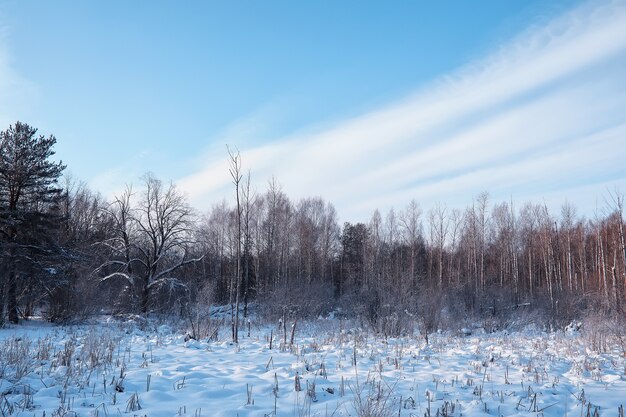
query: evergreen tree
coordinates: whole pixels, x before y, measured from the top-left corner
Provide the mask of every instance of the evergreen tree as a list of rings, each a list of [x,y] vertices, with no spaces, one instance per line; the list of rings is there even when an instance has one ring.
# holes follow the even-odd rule
[[[2,252],[2,264],[0,280],[0,291],[2,295],[0,309],[0,322],[4,321],[4,305],[6,304],[9,321],[14,323],[18,322],[18,293],[32,285],[34,278],[49,275],[55,275],[55,271],[39,259],[51,255],[53,246],[51,230],[58,224],[58,206],[61,190],[56,184],[65,167],[61,162],[54,162],[49,159],[55,154],[53,147],[57,141],[54,136],[45,137],[37,134],[37,129],[23,123],[17,122],[6,130],[0,133],[0,232]]]

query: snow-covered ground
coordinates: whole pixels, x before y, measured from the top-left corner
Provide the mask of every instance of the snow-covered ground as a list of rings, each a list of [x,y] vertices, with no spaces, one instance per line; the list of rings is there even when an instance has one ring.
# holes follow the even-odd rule
[[[229,342],[229,328],[220,328],[218,341],[185,340],[183,332],[167,325],[144,326],[142,331],[137,324],[112,321],[89,326],[57,327],[34,323],[0,330],[0,416],[147,416],[162,417],[185,416],[430,416],[594,416],[619,416],[618,408],[626,403],[626,359],[619,343],[604,353],[593,352],[579,333],[557,332],[548,334],[537,331],[461,336],[442,334],[430,336],[428,346],[422,336],[386,339],[336,320],[321,320],[315,323],[297,324],[294,346],[284,346],[282,331],[278,326],[253,326],[249,337],[244,329],[238,346]],[[273,337],[272,350],[269,343],[270,333]]]

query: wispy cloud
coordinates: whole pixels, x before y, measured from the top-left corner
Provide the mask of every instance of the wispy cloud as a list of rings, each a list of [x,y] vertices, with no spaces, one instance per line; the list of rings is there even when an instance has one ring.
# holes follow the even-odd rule
[[[463,205],[482,190],[488,190],[496,198],[543,198],[547,200],[570,189],[569,200],[587,208],[595,203],[596,195],[576,195],[577,191],[596,188],[602,194],[607,183],[626,186],[626,169],[621,168],[626,157],[626,22],[626,2],[586,3],[546,24],[530,28],[486,57],[435,81],[408,98],[318,132],[280,138],[268,144],[241,149],[244,164],[259,185],[275,175],[291,197],[319,195],[332,201],[346,219],[366,219],[375,208],[401,207],[413,198],[428,206],[437,201]],[[226,157],[209,164],[198,172],[178,181],[197,206],[207,207],[211,201],[225,197],[230,193]]]

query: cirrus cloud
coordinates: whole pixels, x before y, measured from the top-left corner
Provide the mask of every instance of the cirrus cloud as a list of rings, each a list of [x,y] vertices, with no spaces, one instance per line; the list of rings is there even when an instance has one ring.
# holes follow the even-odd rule
[[[319,131],[293,134],[268,143],[241,149],[244,165],[260,185],[275,175],[291,197],[318,195],[332,201],[346,219],[365,220],[374,209],[402,206],[413,198],[428,206],[437,201],[462,205],[482,190],[490,191],[494,198],[537,199],[550,200],[569,191],[568,198],[586,210],[594,205],[598,195],[589,195],[589,188],[601,195],[607,185],[626,185],[626,170],[621,168],[626,157],[626,73],[626,2],[615,1],[584,4],[541,26],[535,26],[504,44],[487,56],[433,82],[407,98]],[[231,195],[226,158],[211,161],[197,172],[178,181],[196,205],[207,207],[209,202]]]

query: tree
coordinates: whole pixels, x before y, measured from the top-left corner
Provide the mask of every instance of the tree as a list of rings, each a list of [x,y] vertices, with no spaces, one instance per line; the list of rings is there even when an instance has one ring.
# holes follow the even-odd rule
[[[3,248],[2,253],[5,260],[3,275],[0,279],[0,295],[6,293],[9,322],[18,323],[18,288],[20,284],[20,276],[26,272],[26,266],[34,267],[41,271],[46,266],[36,263],[35,259],[26,253],[30,252],[44,253],[47,249],[40,245],[41,241],[40,237],[52,226],[49,222],[54,215],[54,207],[60,198],[61,190],[56,184],[65,167],[61,162],[54,162],[49,160],[55,153],[53,149],[57,139],[53,136],[46,137],[37,134],[37,129],[18,121],[0,134],[0,227]],[[0,324],[4,318],[4,309],[0,308]],[[4,307],[3,301],[0,307]]]
[[[417,251],[421,236],[421,224],[420,219],[421,213],[421,209],[414,199],[411,201],[401,216],[401,221],[403,232],[404,243],[408,246],[410,252],[409,259],[409,277],[414,290],[417,286]]]
[[[194,220],[193,211],[182,194],[171,184],[166,187],[151,174],[145,174],[144,179],[144,186],[142,197],[136,207],[132,206],[132,188],[128,187],[125,192],[112,203],[106,211],[112,222],[112,234],[100,243],[109,250],[110,257],[96,269],[96,273],[104,275],[100,280],[105,281],[115,278],[122,278],[126,280],[134,294],[139,299],[141,313],[149,312],[151,296],[159,289],[168,289],[171,293],[175,288],[186,290],[186,285],[174,275],[183,266],[200,261],[203,257],[189,258],[190,247],[193,243],[193,228]]]
[[[446,207],[438,203],[434,208],[429,211],[429,222],[431,238],[431,243],[433,246],[433,250],[436,249],[438,262],[437,276],[437,284],[440,289],[443,285],[444,247],[447,239],[449,226],[448,216]]]
[[[619,256],[615,255],[615,263],[613,269],[614,273],[618,263],[618,257],[622,263],[622,271],[621,278],[622,280],[621,291],[617,290],[620,288],[619,281],[615,278],[616,288],[615,286],[616,302],[616,307],[618,311],[622,311],[623,307],[623,296],[617,293],[624,291],[624,286],[626,286],[626,240],[623,215],[624,207],[624,194],[617,189],[615,189],[610,195],[613,205],[615,215],[615,219],[617,223],[618,238],[619,244]],[[615,277],[615,272],[613,276]]]
[[[231,306],[231,321],[232,339],[234,343],[238,343],[239,308],[241,277],[241,230],[242,210],[240,198],[240,184],[242,179],[241,168],[241,158],[239,152],[234,153],[228,148],[229,160],[229,172],[232,178],[236,193],[236,224],[237,228],[236,235],[236,270],[233,282],[230,289],[231,298],[230,302]],[[235,312],[233,316],[233,306],[232,299],[233,289],[235,292]]]
[[[344,295],[346,288],[350,286],[356,290],[361,290],[363,283],[363,278],[365,271],[365,251],[369,233],[367,226],[362,223],[352,224],[345,222],[341,238],[342,251],[341,258],[341,268],[339,280],[335,282],[335,296],[338,297]]]
[[[90,275],[99,259],[100,249],[95,244],[103,239],[109,226],[103,213],[104,201],[100,195],[91,191],[86,184],[76,180],[70,175],[63,175],[63,191],[60,203],[60,209],[62,220],[57,232],[57,246],[63,249],[54,267],[56,279],[53,286],[45,285],[48,292],[49,302],[47,306],[47,316],[49,320],[57,322],[67,320],[79,314],[95,310],[98,301],[104,301],[93,280],[88,280],[83,278]]]
[[[242,188],[243,206],[244,228],[243,235],[244,239],[243,248],[243,259],[244,263],[243,268],[243,290],[244,312],[244,318],[248,318],[248,307],[249,299],[252,295],[254,288],[254,265],[252,261],[252,238],[250,226],[252,213],[256,200],[256,195],[251,195],[250,186],[250,172],[248,171],[243,189]]]
[[[281,286],[286,287],[288,283],[286,260],[289,247],[290,226],[293,212],[292,205],[276,179],[272,178],[269,183],[269,187],[262,199],[263,203],[258,205],[264,209],[261,215],[259,235],[259,250],[263,259],[259,271],[259,293],[269,293]]]

